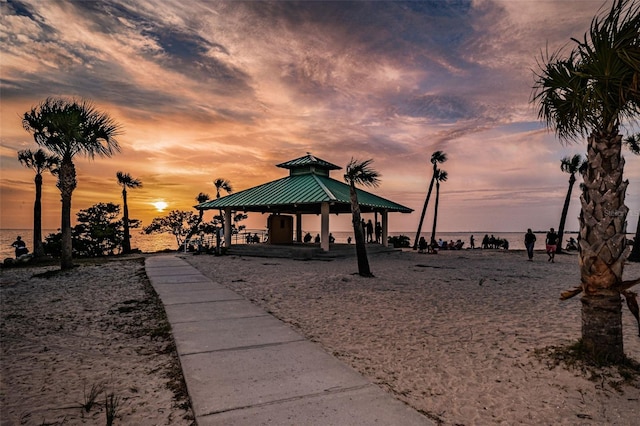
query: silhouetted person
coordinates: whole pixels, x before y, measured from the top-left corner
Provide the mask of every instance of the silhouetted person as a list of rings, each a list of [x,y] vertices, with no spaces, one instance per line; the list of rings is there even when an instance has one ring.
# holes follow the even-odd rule
[[[419,240],[419,244],[418,245],[419,249],[419,253],[424,253],[426,249],[427,251],[428,245],[424,237],[422,235]]]
[[[524,242],[527,252],[529,261],[532,261],[534,253],[534,246],[536,241],[536,237],[534,233],[533,233],[531,229],[528,229],[526,235],[525,233]]]
[[[473,249],[475,248],[475,240],[473,235],[471,235],[470,238],[470,248]]]
[[[21,236],[17,236],[17,238],[15,242],[13,242],[11,246],[15,248],[15,257],[17,258],[21,256],[21,255],[28,254],[29,252],[24,241],[21,238]]]
[[[554,263],[555,252],[557,247],[558,240],[558,236],[553,227],[549,229],[551,230],[547,233],[545,242],[546,244],[546,251],[548,255],[548,261]]]
[[[317,234],[314,241],[316,242],[314,243],[320,243],[321,241],[320,235],[318,234]]]
[[[376,222],[375,229],[375,241],[376,243],[380,243],[382,232],[382,227],[380,223],[381,222]]]
[[[373,238],[374,228],[373,224],[371,220],[369,220],[366,224],[366,230],[367,242],[369,243],[373,242]]]

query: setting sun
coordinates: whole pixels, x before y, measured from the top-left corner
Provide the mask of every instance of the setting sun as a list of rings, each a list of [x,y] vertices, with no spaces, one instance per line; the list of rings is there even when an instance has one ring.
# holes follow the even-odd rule
[[[167,208],[168,204],[164,201],[156,201],[158,202],[151,203],[157,210],[157,211],[161,212]]]

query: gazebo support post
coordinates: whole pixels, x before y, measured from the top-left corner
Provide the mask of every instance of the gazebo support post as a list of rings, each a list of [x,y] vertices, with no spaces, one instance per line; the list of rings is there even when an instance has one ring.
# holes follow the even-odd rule
[[[296,214],[296,241],[299,243],[303,242],[302,237],[302,214],[298,212]]]
[[[382,239],[381,243],[383,247],[388,247],[388,211],[384,209],[381,213],[382,219]]]
[[[322,250],[329,252],[329,215],[330,207],[328,202],[322,202],[321,205],[321,246]]]
[[[227,206],[224,210],[224,239],[225,247],[228,249],[231,245],[231,208]]]

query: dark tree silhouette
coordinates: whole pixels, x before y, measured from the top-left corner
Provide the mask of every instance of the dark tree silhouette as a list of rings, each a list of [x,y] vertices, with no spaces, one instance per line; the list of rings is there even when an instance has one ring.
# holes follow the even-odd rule
[[[42,197],[43,171],[49,171],[55,175],[59,164],[59,158],[54,155],[49,155],[39,148],[35,153],[28,149],[18,151],[18,160],[26,167],[34,170],[36,174],[34,179],[35,185],[35,195],[33,225],[33,254],[36,258],[41,257],[45,254],[42,239],[42,206],[41,201]]]
[[[230,182],[223,178],[217,178],[213,183],[216,189],[216,199],[219,199],[221,196],[220,191],[223,190],[228,194],[234,191]],[[220,245],[221,247],[221,240],[220,233],[218,230],[216,233],[216,254],[221,255]],[[220,225],[224,230],[224,223],[225,219],[224,217],[224,213],[220,208],[219,213],[219,219]]]
[[[436,196],[434,210],[434,216],[432,229],[431,242],[432,247],[436,242],[435,235],[436,235],[436,231],[438,208],[439,204],[440,184],[441,182],[445,182],[448,178],[448,173],[443,170],[437,169],[434,175],[434,179],[436,187]]]
[[[413,245],[413,250],[417,249],[420,236],[428,205],[429,203],[432,191],[436,176],[438,163],[439,164],[443,163],[447,161],[447,155],[442,151],[437,151],[433,152],[430,161],[433,167],[433,172],[422,211]]]
[[[558,229],[558,240],[556,248],[556,253],[562,253],[562,245],[565,225],[571,198],[572,190],[576,180],[576,173],[584,171],[587,163],[580,154],[577,154],[572,157],[565,157],[561,159],[561,170],[566,173],[570,174],[568,191],[567,192],[561,215],[560,223]]]
[[[127,199],[127,188],[133,189],[142,187],[142,183],[139,179],[132,178],[129,174],[118,171],[116,175],[119,185],[122,186],[123,210],[123,221],[124,233],[122,247],[123,254],[127,254],[131,252],[129,221],[129,215]]]
[[[24,114],[22,122],[24,129],[32,134],[36,143],[52,152],[60,158],[60,162],[57,186],[61,193],[62,210],[61,217],[62,244],[61,263],[61,270],[73,268],[71,222],[71,210],[72,194],[77,185],[75,166],[73,160],[77,154],[84,155],[92,160],[95,156],[104,157],[109,157],[120,150],[119,146],[115,137],[119,134],[120,128],[108,114],[96,110],[92,103],[85,100],[81,101],[69,100],[62,98],[48,98],[40,104]]]
[[[367,255],[364,231],[361,225],[361,213],[358,200],[356,185],[373,186],[378,186],[379,182],[379,173],[370,167],[373,160],[371,159],[359,162],[352,158],[348,164],[343,178],[350,188],[350,197],[352,216],[352,221],[355,239],[358,268],[359,275],[366,277],[372,277]]]

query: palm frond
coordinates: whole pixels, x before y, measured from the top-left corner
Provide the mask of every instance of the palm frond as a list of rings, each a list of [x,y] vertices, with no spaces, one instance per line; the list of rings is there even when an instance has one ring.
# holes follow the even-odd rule
[[[220,190],[223,190],[228,193],[234,192],[231,183],[227,180],[223,178],[217,178],[213,183],[216,189],[216,198],[220,198]]]
[[[374,169],[371,166],[373,159],[362,161],[358,161],[352,158],[346,168],[346,173],[344,174],[344,178],[347,183],[357,185],[357,184],[366,186],[377,187],[380,182],[380,174]]]
[[[538,115],[557,135],[563,141],[575,140],[584,136],[596,129],[608,132],[616,131],[621,122],[635,118],[640,112],[640,4],[629,0],[616,0],[609,12],[593,19],[588,32],[580,39],[572,38],[575,46],[565,58],[560,50],[543,59],[540,69],[536,74],[532,102],[538,103]]]
[[[443,182],[447,181],[448,177],[448,172],[447,172],[444,170],[438,169],[435,176],[434,177],[437,183],[442,182]]]
[[[561,159],[561,171],[566,173],[573,174],[577,173],[580,169],[585,160],[583,158],[581,154],[576,154],[571,157],[568,156]]]
[[[637,135],[633,135],[629,136],[623,140],[623,144],[634,154],[636,155],[640,155],[640,134],[635,134]]]
[[[142,187],[142,182],[138,179],[132,178],[129,173],[125,173],[119,170],[116,174],[117,179],[119,184],[127,188],[137,188]]]
[[[431,156],[430,162],[435,165],[438,163],[443,163],[447,161],[447,154],[440,150],[436,150],[438,151],[433,152]]]

